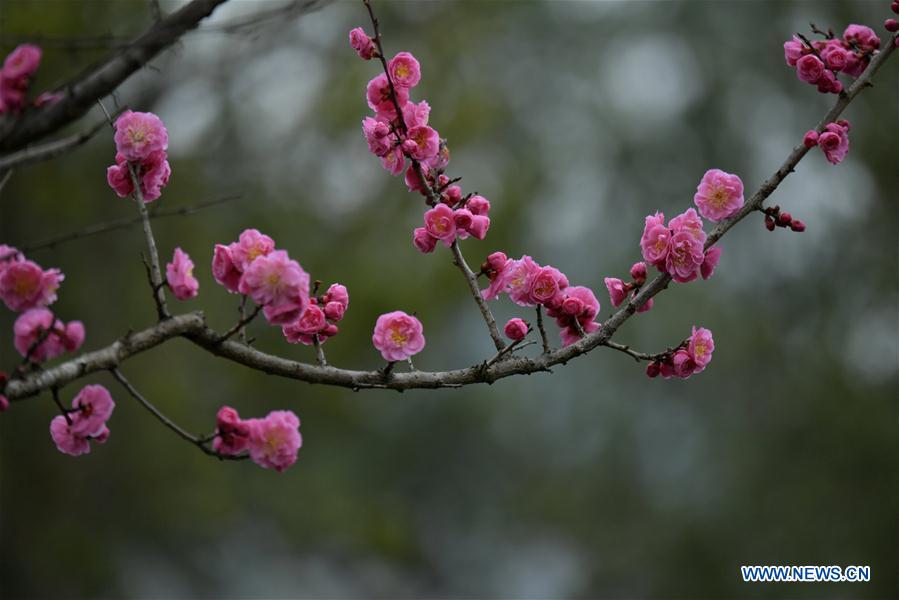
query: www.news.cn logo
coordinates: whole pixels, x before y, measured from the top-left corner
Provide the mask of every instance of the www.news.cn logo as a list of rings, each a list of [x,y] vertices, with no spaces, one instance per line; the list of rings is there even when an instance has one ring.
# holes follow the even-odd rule
[[[870,566],[848,566],[844,568],[837,566],[741,566],[741,574],[744,582],[870,582]]]

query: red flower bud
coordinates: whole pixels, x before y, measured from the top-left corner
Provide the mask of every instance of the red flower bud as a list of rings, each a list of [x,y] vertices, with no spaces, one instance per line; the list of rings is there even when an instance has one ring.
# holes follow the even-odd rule
[[[766,215],[765,220],[765,227],[770,231],[774,231],[776,225],[774,220],[770,215]]]
[[[801,232],[805,231],[806,227],[803,221],[799,220],[792,220],[789,225],[790,229],[795,232]]]

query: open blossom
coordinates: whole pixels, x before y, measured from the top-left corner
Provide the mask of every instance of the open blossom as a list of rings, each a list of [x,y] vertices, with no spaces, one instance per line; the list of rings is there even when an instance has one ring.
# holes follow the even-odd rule
[[[525,338],[528,332],[528,325],[522,318],[513,318],[508,321],[504,327],[504,334],[510,339],[514,341],[519,341]]]
[[[153,153],[166,150],[168,146],[168,136],[167,131],[161,119],[155,114],[148,112],[142,112],[126,111],[116,120],[115,125],[116,132],[114,138],[116,145],[117,152],[122,154],[127,161],[136,162],[146,159]]]
[[[194,264],[188,254],[184,253],[180,247],[176,247],[172,261],[166,265],[166,276],[168,284],[176,298],[180,300],[186,300],[194,297],[198,294],[199,283],[193,274]]]
[[[665,225],[665,221],[664,214],[659,211],[654,214],[646,217],[644,231],[640,242],[643,258],[649,263],[663,270],[668,251],[668,247],[671,233]]]
[[[818,57],[812,54],[807,54],[799,59],[796,64],[796,72],[799,79],[808,83],[814,84],[818,82],[825,70],[825,65]]]
[[[697,277],[705,256],[703,246],[707,237],[703,229],[703,223],[695,209],[691,208],[669,221],[667,228],[664,224],[664,215],[658,212],[646,217],[644,232],[641,238],[641,248],[644,259],[662,271],[669,273],[675,281],[683,283],[691,281]]]
[[[405,360],[420,352],[425,347],[425,338],[423,334],[423,326],[417,318],[402,311],[395,311],[381,315],[377,320],[372,337],[373,346],[380,351],[383,358],[390,362]]]
[[[152,153],[143,159],[132,163],[141,186],[141,194],[144,202],[149,203],[159,198],[163,189],[167,184],[171,175],[171,168],[167,160],[165,151],[160,150]],[[128,161],[120,151],[116,156],[116,164],[107,168],[107,182],[119,197],[126,197],[132,194],[134,190],[133,182],[129,168]]]
[[[794,66],[804,53],[805,48],[803,42],[795,34],[792,39],[783,44],[785,60],[789,66]]]
[[[550,266],[545,266],[529,273],[528,286],[528,298],[529,302],[535,305],[540,304],[548,304],[555,300],[564,289],[567,288],[569,283],[567,277],[558,270]]]
[[[42,51],[40,47],[32,44],[21,44],[14,49],[4,60],[2,70],[2,77],[14,80],[18,80],[29,77],[38,69],[42,55]]]
[[[256,229],[246,229],[239,236],[238,242],[230,246],[232,260],[241,272],[245,271],[253,261],[260,257],[269,255],[275,248],[275,244],[271,237],[263,234]]]
[[[426,212],[424,218],[425,228],[430,235],[443,243],[447,247],[451,246],[456,236],[455,218],[452,209],[446,205],[441,203]]]
[[[588,334],[594,332],[602,326],[594,320],[600,309],[600,303],[591,289],[583,286],[568,286],[564,291],[564,296],[558,308],[547,307],[547,315],[555,319],[560,328],[560,336],[563,346],[567,346],[577,342],[581,337],[578,327],[574,323],[574,319],[578,322],[582,330]]]
[[[410,129],[428,124],[431,107],[425,99],[417,103],[409,102],[403,107],[403,116],[406,127]]]
[[[481,291],[482,297],[486,300],[491,300],[496,298],[505,290],[506,284],[506,280],[504,277],[505,266],[510,262],[505,253],[501,252],[494,252],[489,255],[482,268],[486,273],[490,281],[490,284],[487,289]]]
[[[403,88],[411,88],[416,86],[420,82],[421,75],[419,62],[415,59],[413,55],[407,52],[400,52],[388,62],[388,70],[394,85]]]
[[[13,326],[14,340],[14,347],[24,357],[30,354],[29,361],[37,363],[54,358],[68,351],[72,352],[80,348],[85,338],[85,330],[83,324],[79,321],[73,321],[67,324],[55,318],[52,312],[44,307],[26,311],[18,317]]]
[[[730,174],[718,169],[710,169],[704,175],[698,186],[694,199],[701,215],[713,221],[719,221],[735,214],[744,205],[743,190],[743,183],[737,175]]]
[[[356,27],[349,32],[349,41],[352,48],[359,56],[365,60],[369,60],[376,54],[376,48],[372,39],[365,32],[361,27]]]
[[[507,292],[512,301],[521,306],[533,306],[537,305],[531,299],[529,294],[531,277],[540,267],[530,256],[525,255],[520,259],[508,261],[501,275],[503,288],[501,291]]]
[[[58,415],[51,420],[50,427],[51,438],[60,452],[72,456],[77,456],[89,453],[91,448],[89,442],[85,437],[74,434],[69,423],[63,415]]]
[[[704,328],[696,328],[694,325],[687,349],[691,358],[696,365],[696,372],[702,371],[710,362],[715,347],[712,332]]]
[[[403,172],[406,162],[405,156],[400,146],[396,146],[387,152],[384,156],[380,157],[382,166],[386,170],[392,175],[396,176]]]
[[[249,448],[250,426],[240,418],[236,410],[228,406],[222,406],[219,410],[216,417],[216,436],[212,443],[213,449],[220,454],[232,456],[240,454]]]
[[[843,37],[845,41],[855,44],[862,52],[872,52],[880,47],[880,40],[876,33],[869,27],[863,25],[851,24],[844,30]]]
[[[362,126],[363,132],[369,147],[370,152],[376,156],[383,157],[391,150],[396,143],[396,138],[390,134],[390,127],[385,123],[371,117],[367,117],[363,119]]]
[[[628,290],[625,286],[625,284],[621,279],[615,278],[608,278],[609,277],[603,279],[609,293],[611,302],[614,307],[620,306],[625,300],[627,296]]]
[[[97,436],[101,434],[115,407],[115,403],[107,389],[101,385],[87,385],[78,393],[72,401],[72,408],[78,411],[69,414],[72,423],[70,429],[73,434],[85,437]]]
[[[845,157],[848,153],[849,147],[849,139],[848,134],[850,126],[848,121],[842,120],[838,122],[827,123],[824,130],[818,137],[818,145],[825,154],[825,158],[832,164],[839,164]]]
[[[703,246],[698,240],[687,232],[681,231],[672,235],[669,246],[669,252],[666,259],[666,269],[675,281],[682,283],[689,282],[696,278],[704,258]]]
[[[371,79],[367,86],[366,96],[369,107],[379,115],[391,120],[396,117],[396,108],[391,97],[390,86],[386,74],[382,73]],[[409,96],[408,88],[396,86],[395,89],[396,99],[400,106],[404,106],[408,102]]]
[[[437,131],[427,125],[423,125],[409,129],[407,139],[402,143],[402,150],[412,158],[419,161],[425,161],[430,159],[437,155],[439,148],[440,141]]]
[[[214,252],[212,264],[212,272],[215,280],[226,288],[230,293],[237,293],[242,274],[242,270],[235,264],[230,247],[220,244],[216,244],[214,248]]]
[[[249,425],[249,455],[254,462],[266,469],[270,468],[282,472],[296,462],[299,449],[302,445],[302,437],[299,431],[300,420],[292,411],[272,411],[263,419],[251,419],[245,422]]]
[[[3,261],[3,266],[0,270],[0,297],[9,309],[18,312],[37,307],[45,307],[56,301],[57,297],[56,293],[60,284],[64,279],[64,275],[57,269],[53,268],[45,270],[35,263],[24,258],[20,260]]]
[[[292,314],[294,310],[301,311],[308,305],[310,277],[297,262],[289,258],[286,251],[276,250],[267,255],[258,257],[248,266],[241,279],[239,286],[240,293],[249,295],[257,305],[264,306],[270,310],[265,315],[272,324],[286,324],[296,315],[283,313],[280,309],[289,308]]]

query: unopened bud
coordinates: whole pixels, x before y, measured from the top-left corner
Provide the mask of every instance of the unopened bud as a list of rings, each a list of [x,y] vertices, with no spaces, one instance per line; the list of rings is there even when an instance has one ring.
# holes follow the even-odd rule
[[[774,231],[776,225],[774,220],[770,215],[766,215],[765,220],[765,227],[770,231]]]
[[[806,227],[803,221],[799,220],[792,220],[789,226],[792,231],[797,232],[801,232],[805,231]]]
[[[651,362],[646,368],[646,374],[649,378],[653,378],[657,377],[660,373],[660,366],[658,362]]]

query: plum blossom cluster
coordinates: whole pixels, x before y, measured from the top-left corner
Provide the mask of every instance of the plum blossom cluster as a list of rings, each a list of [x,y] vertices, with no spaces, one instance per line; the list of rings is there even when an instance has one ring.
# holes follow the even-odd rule
[[[377,320],[372,337],[373,346],[381,352],[382,357],[389,363],[410,359],[424,348],[426,342],[423,333],[423,326],[419,319],[402,311],[395,311],[381,315]]]
[[[43,52],[40,47],[30,44],[23,44],[16,47],[10,54],[5,57],[0,74],[0,115],[7,113],[18,113],[28,105],[26,99],[32,78],[39,66]],[[40,106],[57,100],[62,96],[57,93],[42,93],[33,102],[33,106]]]
[[[837,38],[830,31],[825,34],[825,39],[808,41],[803,37],[796,35],[790,40],[784,43],[784,55],[787,64],[796,69],[797,76],[800,80],[816,86],[820,93],[841,93],[843,87],[836,74],[841,72],[856,78],[863,72],[880,46],[880,40],[872,29],[863,25],[851,24],[845,29],[842,38]]]
[[[123,113],[115,122],[116,164],[107,168],[107,182],[119,197],[126,197],[134,193],[134,184],[131,174],[131,168],[140,184],[140,190],[145,203],[151,202],[159,198],[171,175],[171,168],[167,159],[168,137],[167,131],[161,119],[155,114],[148,112],[134,112],[129,110]]]
[[[214,249],[212,272],[215,280],[232,293],[239,293],[249,297],[261,308],[266,319],[273,325],[286,325],[296,320],[309,303],[310,278],[307,272],[283,250],[276,250],[273,239],[255,229],[247,229],[241,233],[238,240],[229,245],[217,244]]]
[[[484,240],[490,225],[490,205],[485,197],[475,194],[464,195],[462,189],[443,172],[449,161],[449,152],[445,141],[429,124],[430,106],[426,100],[415,103],[410,100],[410,92],[421,80],[420,64],[409,52],[400,52],[388,62],[386,72],[378,75],[368,83],[366,94],[369,107],[374,111],[374,116],[363,119],[362,128],[370,151],[381,159],[383,167],[395,176],[405,172],[405,181],[409,190],[424,195],[432,207],[424,214],[424,226],[414,229],[412,242],[421,252],[428,253],[433,251],[438,241],[449,247],[457,237],[463,240],[469,236]],[[378,55],[374,41],[359,27],[350,32],[350,44],[364,60]]]
[[[813,129],[806,133],[803,139],[804,147],[811,148],[818,146],[824,154],[827,161],[835,165],[840,163],[848,153],[849,149],[849,138],[848,134],[851,126],[848,120],[842,119],[835,122],[828,123],[820,134]]]
[[[300,343],[306,345],[312,345],[317,341],[322,343],[339,332],[337,324],[342,320],[348,307],[349,299],[347,288],[341,284],[335,283],[330,286],[324,295],[317,297],[310,297],[309,303],[296,321],[283,326],[282,331],[289,343]]]
[[[645,217],[645,226],[640,242],[643,259],[661,272],[669,273],[675,282],[684,283],[692,281],[701,275],[704,280],[710,278],[720,258],[721,251],[703,250],[707,236],[703,229],[703,221],[692,207],[683,213],[671,219],[666,226],[664,214],[660,212]]]
[[[653,378],[662,375],[665,379],[675,377],[685,379],[696,373],[703,371],[710,362],[715,347],[712,332],[704,328],[698,328],[694,326],[690,337],[677,347],[663,354],[654,360],[647,366],[646,373],[648,377]]]
[[[72,409],[65,409],[63,414],[52,418],[50,425],[51,437],[59,451],[72,456],[77,456],[89,453],[91,449],[90,442],[105,443],[111,433],[106,425],[116,405],[107,389],[100,385],[87,385],[72,400]]]
[[[585,334],[599,330],[600,324],[594,320],[600,311],[600,305],[591,289],[581,286],[571,286],[567,277],[559,270],[551,266],[542,266],[535,262],[532,257],[525,255],[518,259],[510,259],[502,252],[494,252],[488,256],[480,270],[490,280],[490,285],[480,293],[485,300],[492,300],[504,293],[517,305],[527,307],[543,307],[549,317],[554,318],[559,326],[562,345],[567,346],[576,342]],[[520,324],[514,324],[513,335],[520,335]],[[515,339],[509,331],[505,331],[510,338]]]
[[[282,472],[295,463],[302,444],[302,437],[299,431],[300,419],[291,411],[273,411],[263,418],[241,419],[237,410],[224,405],[217,413],[216,424],[216,433],[213,443],[213,449],[220,454],[227,456],[239,456],[246,453],[258,466]]]
[[[66,352],[73,352],[82,346],[85,336],[85,329],[81,321],[61,322],[47,307],[57,300],[57,291],[65,276],[57,268],[44,269],[11,246],[0,244],[0,297],[10,310],[21,313],[14,323],[14,346],[20,354],[33,364],[54,358]]]

